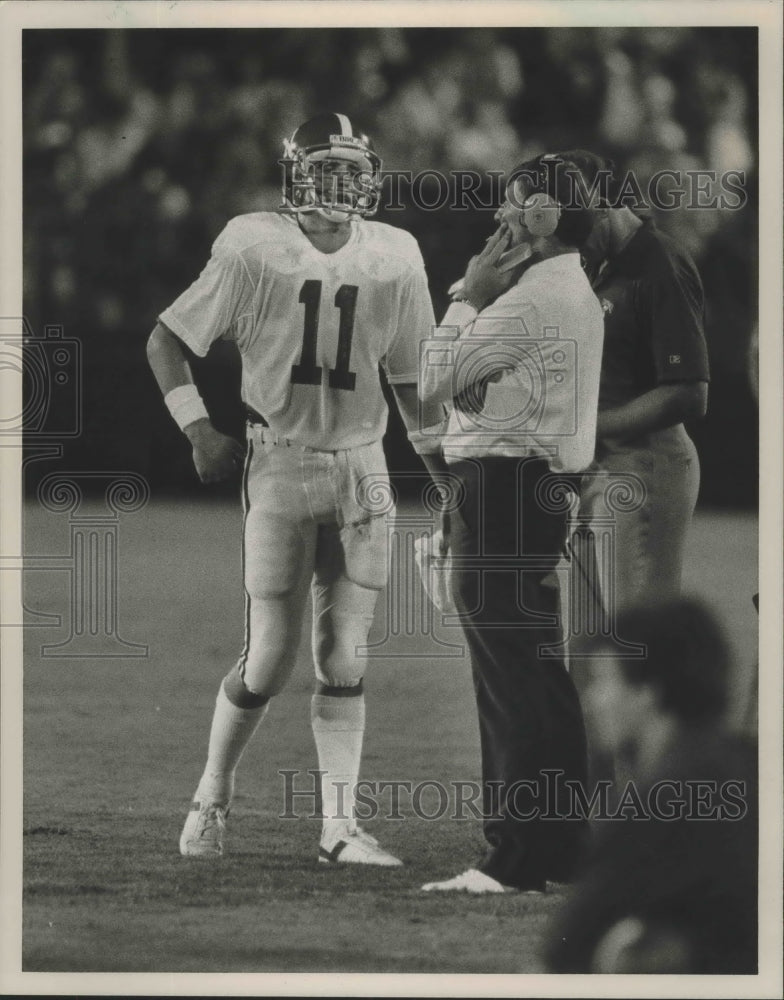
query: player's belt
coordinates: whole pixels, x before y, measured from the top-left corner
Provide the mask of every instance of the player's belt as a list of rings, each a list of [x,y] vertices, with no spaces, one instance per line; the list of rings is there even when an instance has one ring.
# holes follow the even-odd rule
[[[265,418],[253,408],[247,405],[245,405],[246,418],[250,424],[265,427],[269,427],[269,425]]]

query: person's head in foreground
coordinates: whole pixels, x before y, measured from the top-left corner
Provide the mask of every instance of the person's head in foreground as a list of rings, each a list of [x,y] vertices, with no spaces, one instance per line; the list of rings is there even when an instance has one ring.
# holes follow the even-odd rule
[[[618,643],[596,639],[591,642],[590,678],[584,706],[593,741],[597,748],[621,756],[644,768],[651,766],[660,752],[684,729],[714,725],[721,721],[726,705],[730,665],[728,644],[713,614],[696,599],[684,598],[664,603],[640,605],[620,614],[616,620],[615,635],[636,648],[628,650],[629,655],[620,655]]]
[[[591,678],[585,696],[586,720],[594,741],[603,748],[627,754],[631,776],[621,796],[633,792],[642,810],[593,820],[594,844],[583,875],[550,929],[546,943],[547,965],[557,973],[755,973],[757,960],[757,821],[756,748],[724,725],[730,666],[729,648],[713,613],[697,599],[682,598],[627,609],[616,617],[613,639],[595,638],[582,646],[581,653],[592,653]],[[637,657],[626,647],[619,656],[619,642],[641,647]],[[730,809],[725,808],[730,791],[736,798]]]

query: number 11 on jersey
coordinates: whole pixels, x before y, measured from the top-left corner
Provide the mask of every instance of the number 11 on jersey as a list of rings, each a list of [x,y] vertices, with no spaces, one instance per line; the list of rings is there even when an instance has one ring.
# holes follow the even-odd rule
[[[316,364],[318,328],[321,303],[322,281],[310,279],[304,281],[298,300],[305,306],[303,339],[300,363],[292,366],[291,382],[295,384],[320,385],[322,378],[322,368]],[[333,303],[340,311],[336,367],[329,369],[329,388],[355,391],[356,373],[349,370],[358,286],[344,284],[339,287]]]

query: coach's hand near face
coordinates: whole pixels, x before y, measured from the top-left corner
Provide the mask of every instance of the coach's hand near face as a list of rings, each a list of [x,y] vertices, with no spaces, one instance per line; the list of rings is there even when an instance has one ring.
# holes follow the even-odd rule
[[[502,255],[512,244],[512,234],[506,223],[502,223],[498,230],[490,238],[481,253],[471,258],[463,282],[463,293],[467,301],[479,311],[508,289],[514,282],[516,276],[513,271],[501,272],[497,266]]]

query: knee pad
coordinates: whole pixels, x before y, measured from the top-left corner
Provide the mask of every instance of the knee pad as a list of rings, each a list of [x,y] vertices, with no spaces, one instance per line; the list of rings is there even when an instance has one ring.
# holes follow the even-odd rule
[[[239,662],[225,677],[223,683],[223,690],[228,700],[239,709],[255,709],[264,706],[269,700],[269,696],[252,691],[247,685],[242,674],[241,663]]]
[[[295,663],[300,643],[302,622],[299,600],[293,602],[280,599],[263,600],[254,598],[249,600],[247,612],[245,646],[240,658],[241,674],[246,684],[251,690],[269,695],[278,694],[283,687]]]
[[[292,651],[281,651],[280,655],[271,657],[268,651],[253,647],[239,659],[238,668],[242,681],[246,688],[254,694],[262,694],[268,698],[280,693],[289,677],[296,660],[296,649]]]
[[[367,644],[369,628],[372,622],[361,616],[337,616],[331,614],[322,617],[314,623],[313,648],[313,656],[316,676],[320,682],[330,686],[340,687],[356,685],[364,675],[367,659],[364,649]]]
[[[339,689],[346,688],[353,688],[362,682],[366,666],[366,656],[342,657],[334,655],[321,662],[316,660],[314,665],[316,677],[319,683],[327,687]]]

